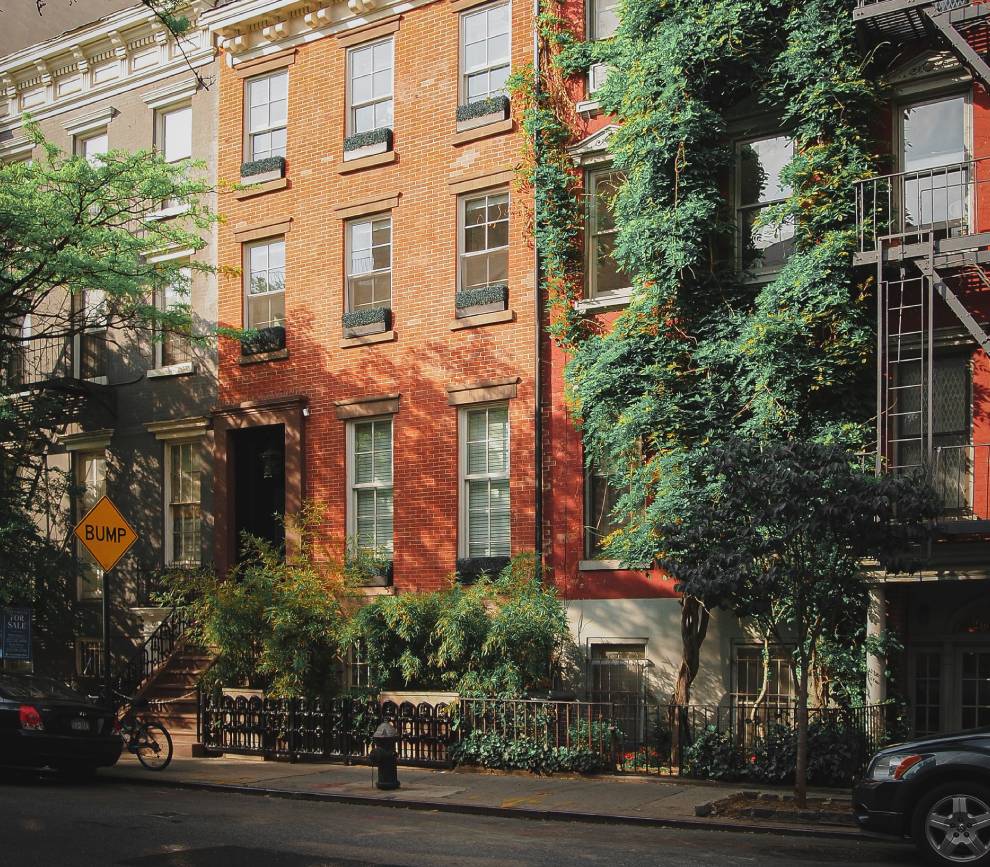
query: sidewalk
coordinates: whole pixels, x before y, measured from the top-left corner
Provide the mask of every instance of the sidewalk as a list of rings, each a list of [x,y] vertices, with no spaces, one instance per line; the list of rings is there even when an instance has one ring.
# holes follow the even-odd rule
[[[384,792],[373,787],[371,767],[330,764],[267,762],[251,758],[230,756],[209,759],[175,758],[163,773],[143,770],[134,757],[125,754],[116,767],[102,771],[101,777],[130,782],[334,802],[381,805],[438,811],[552,820],[619,823],[715,830],[730,830],[859,840],[869,836],[852,827],[698,817],[696,807],[740,793],[757,790],[752,785],[715,783],[637,776],[541,776],[465,770],[429,770],[399,767],[400,790]],[[811,792],[838,801],[849,796],[834,790]]]

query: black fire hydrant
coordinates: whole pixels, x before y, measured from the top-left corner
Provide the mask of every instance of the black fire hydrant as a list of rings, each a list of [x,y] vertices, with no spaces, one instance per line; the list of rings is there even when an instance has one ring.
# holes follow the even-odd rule
[[[372,764],[376,768],[375,785],[378,789],[389,790],[399,789],[400,785],[397,775],[397,755],[396,746],[399,732],[386,720],[377,728],[373,735],[374,746],[371,755]]]

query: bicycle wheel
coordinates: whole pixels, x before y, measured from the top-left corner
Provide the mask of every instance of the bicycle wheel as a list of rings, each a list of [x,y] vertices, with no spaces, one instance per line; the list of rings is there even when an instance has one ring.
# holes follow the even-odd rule
[[[164,726],[156,722],[140,724],[136,737],[135,753],[143,766],[150,770],[162,770],[170,763],[173,753],[173,746],[171,738]]]

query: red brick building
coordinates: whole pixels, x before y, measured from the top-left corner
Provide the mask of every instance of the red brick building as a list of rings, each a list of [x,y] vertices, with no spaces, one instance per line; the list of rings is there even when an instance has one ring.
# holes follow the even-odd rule
[[[219,322],[253,330],[254,339],[220,345],[220,404],[214,414],[217,485],[216,562],[223,571],[236,560],[238,533],[247,530],[279,540],[274,513],[294,512],[304,500],[326,505],[323,536],[328,554],[340,554],[346,544],[375,555],[383,580],[397,591],[432,589],[459,567],[465,572],[536,545],[535,504],[536,308],[533,252],[526,233],[531,204],[513,186],[523,143],[503,88],[509,69],[530,61],[531,6],[492,0],[393,4],[360,2],[319,8],[291,0],[243,1],[218,7],[204,17],[221,44],[218,177],[251,186],[222,195],[219,264],[234,269],[219,279]]]

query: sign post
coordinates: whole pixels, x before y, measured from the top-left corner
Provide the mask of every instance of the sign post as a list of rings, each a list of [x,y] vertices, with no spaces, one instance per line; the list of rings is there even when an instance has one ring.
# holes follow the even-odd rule
[[[74,533],[102,568],[102,627],[104,689],[106,701],[112,704],[110,636],[110,598],[108,573],[139,537],[108,497],[104,495],[84,517],[75,528]]]

